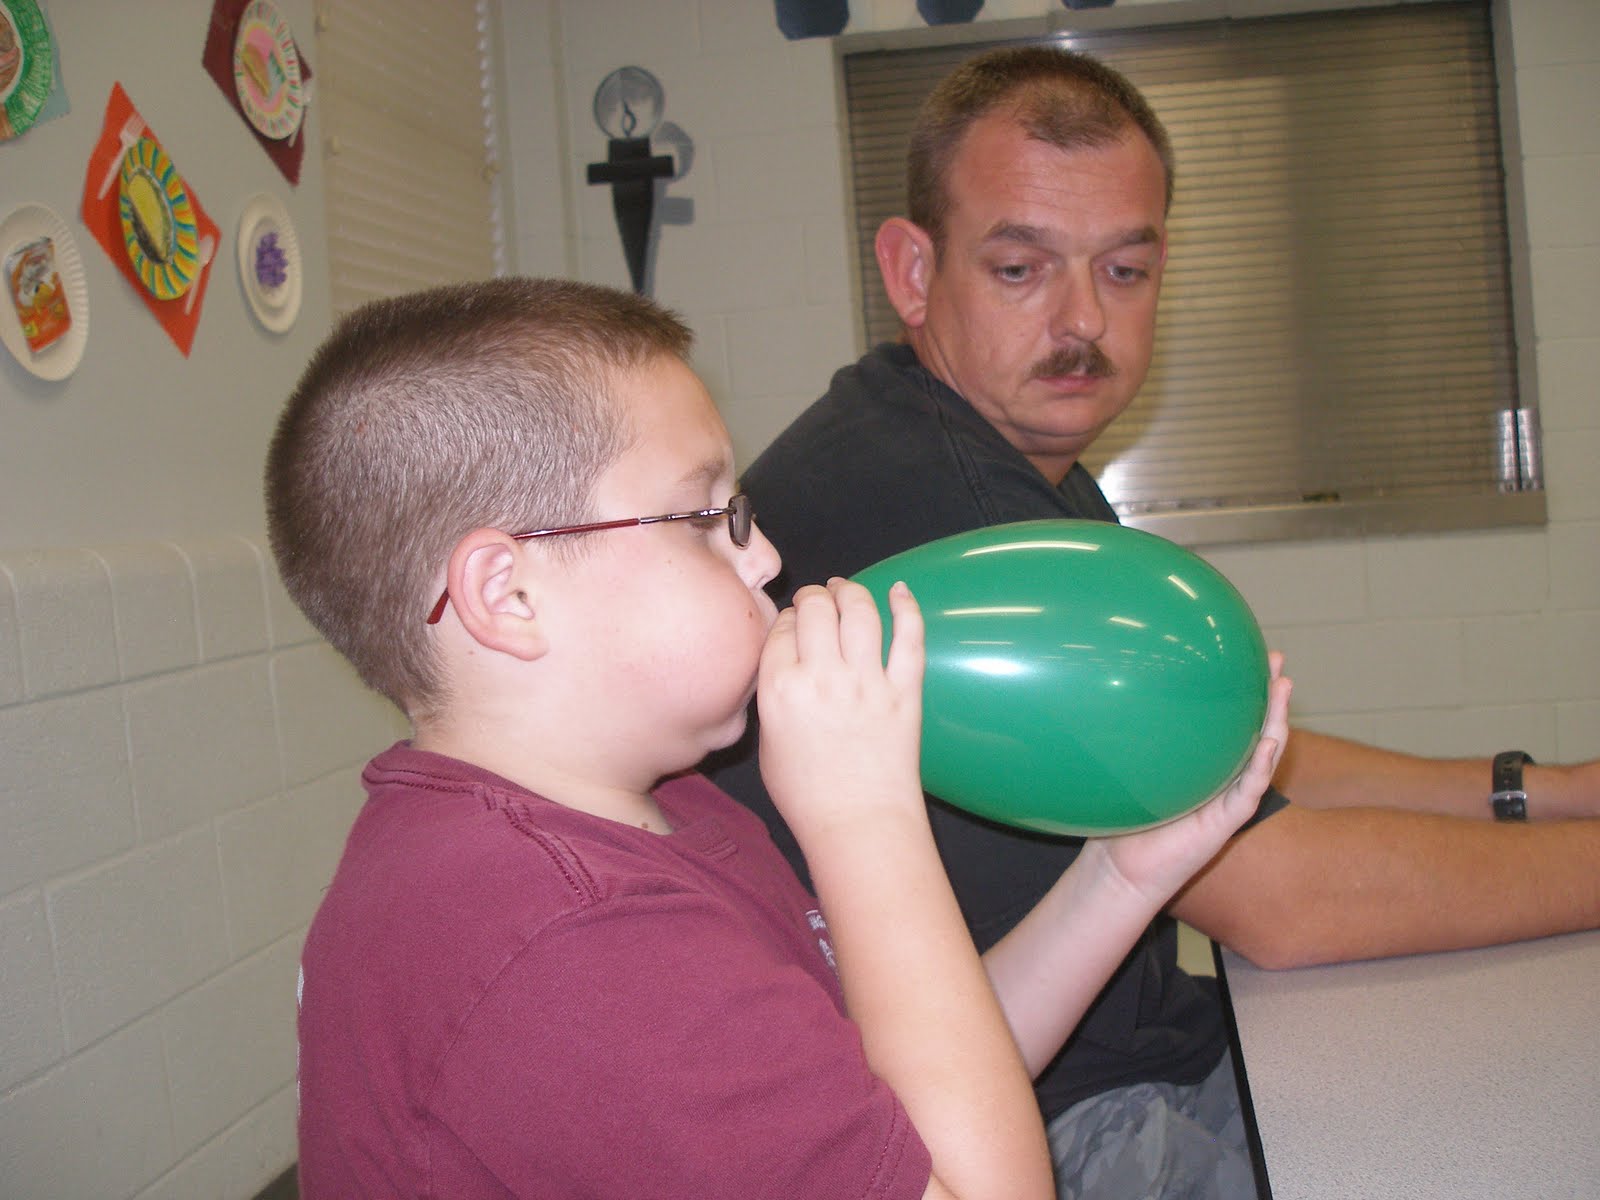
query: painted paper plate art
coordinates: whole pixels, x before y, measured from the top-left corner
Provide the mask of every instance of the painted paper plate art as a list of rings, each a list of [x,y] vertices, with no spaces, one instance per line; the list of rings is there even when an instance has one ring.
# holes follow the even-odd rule
[[[193,283],[200,268],[197,223],[185,182],[156,140],[145,135],[129,149],[123,160],[120,175],[119,217],[126,251],[140,281],[157,299],[168,300],[182,296]]]
[[[263,193],[248,200],[240,221],[237,250],[242,284],[248,303],[259,322],[271,332],[285,332],[293,325],[301,305],[303,272],[298,238],[286,208],[275,196]]]
[[[89,299],[83,263],[71,230],[58,214],[42,204],[29,203],[16,207],[0,221],[0,262],[12,261],[13,255],[48,238],[56,280],[65,302],[68,325],[65,332],[39,349],[34,349],[20,319],[18,307],[10,297],[0,298],[0,340],[26,370],[43,380],[58,381],[67,378],[80,363],[89,332]],[[31,292],[27,299],[35,303],[41,298]]]
[[[49,31],[43,16],[34,0],[0,0],[0,142],[16,137],[32,126],[50,93],[54,80],[54,68]]]
[[[288,24],[270,0],[250,0],[241,15],[233,53],[234,82],[241,107],[249,122],[266,137],[278,140],[289,138],[297,131],[304,116],[305,96],[298,52]]]

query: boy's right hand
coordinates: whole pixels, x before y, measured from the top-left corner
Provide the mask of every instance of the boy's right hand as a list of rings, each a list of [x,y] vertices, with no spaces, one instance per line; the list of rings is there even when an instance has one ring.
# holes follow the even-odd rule
[[[1269,657],[1271,675],[1268,709],[1262,733],[1244,770],[1220,793],[1187,815],[1156,827],[1128,834],[1092,839],[1086,844],[1086,855],[1101,861],[1121,882],[1157,906],[1163,906],[1171,896],[1214,857],[1233,834],[1256,811],[1281,758],[1289,734],[1288,715],[1291,681],[1282,675],[1283,657],[1274,651]]]
[[[894,632],[886,665],[882,654],[882,621],[869,591],[857,584],[835,577],[825,587],[811,585],[797,591],[793,605],[779,614],[764,649],[758,674],[757,700],[760,717],[760,767],[773,801],[803,844],[809,836],[886,814],[924,820],[919,768],[924,641],[921,613],[905,584],[897,582],[888,594]]]

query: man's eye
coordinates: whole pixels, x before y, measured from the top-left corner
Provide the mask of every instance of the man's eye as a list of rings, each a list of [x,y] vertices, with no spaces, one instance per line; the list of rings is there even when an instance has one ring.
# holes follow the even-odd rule
[[[1148,278],[1149,272],[1143,268],[1131,265],[1113,264],[1107,268],[1107,272],[1113,281],[1119,283],[1136,283]]]
[[[1018,263],[999,264],[994,270],[995,275],[1003,282],[1014,283],[1024,282],[1029,276],[1031,272],[1030,264]]]

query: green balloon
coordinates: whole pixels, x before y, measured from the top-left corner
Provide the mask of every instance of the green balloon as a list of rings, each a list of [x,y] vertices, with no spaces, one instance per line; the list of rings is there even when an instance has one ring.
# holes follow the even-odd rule
[[[888,589],[902,579],[919,601],[928,630],[921,767],[926,790],[952,804],[993,821],[1049,834],[1087,836],[1124,832],[1159,824],[1191,810],[1230,782],[1247,761],[1265,719],[1269,678],[1267,650],[1260,627],[1242,596],[1222,574],[1191,552],[1153,534],[1104,522],[1058,519],[995,526],[934,541],[883,560],[855,576],[875,597],[889,635]]]

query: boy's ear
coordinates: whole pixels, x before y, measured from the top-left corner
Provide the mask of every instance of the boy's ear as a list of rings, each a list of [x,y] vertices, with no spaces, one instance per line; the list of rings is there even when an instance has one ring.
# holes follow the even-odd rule
[[[503,652],[528,662],[541,657],[549,646],[537,612],[535,583],[513,538],[494,528],[480,528],[464,536],[454,548],[447,566],[450,601],[461,624],[475,641],[487,648]]]
[[[883,222],[875,238],[874,248],[887,296],[903,323],[909,328],[919,327],[925,319],[929,286],[935,267],[934,250],[931,238],[921,227],[904,218],[896,217]]]

